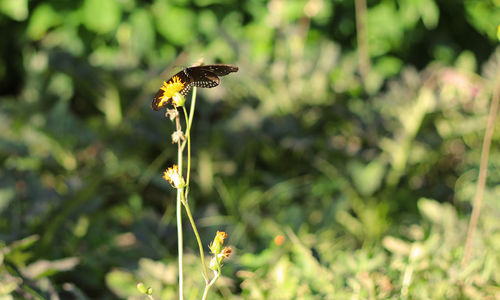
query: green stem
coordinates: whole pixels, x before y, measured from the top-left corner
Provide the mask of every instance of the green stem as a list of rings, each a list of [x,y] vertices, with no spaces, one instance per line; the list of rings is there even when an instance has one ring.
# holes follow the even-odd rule
[[[179,300],[183,300],[183,243],[182,220],[182,209],[181,205],[184,194],[184,189],[180,187],[177,191],[177,196],[176,211],[177,221],[178,243],[178,258],[179,276],[178,280],[179,288]],[[183,156],[182,153],[181,144],[182,143],[178,142],[178,168],[181,177],[182,175]],[[177,130],[180,130],[180,121],[178,116],[176,119],[176,124]]]
[[[190,109],[189,117],[187,117],[187,113],[185,107],[186,106],[183,106],[184,116],[185,114],[186,126],[186,141],[182,144],[181,149],[183,151],[187,141],[188,149],[188,165],[187,170],[186,187],[185,196],[186,200],[188,198],[189,188],[190,177],[191,161],[191,153],[190,132],[192,123],[196,104],[196,100],[197,88],[195,87],[194,86],[193,90],[191,102]]]
[[[181,209],[181,205],[183,194],[183,189],[178,189],[177,192],[177,208],[176,206],[177,214],[177,220],[178,242],[178,252],[179,282],[179,299],[182,300],[183,298],[183,239],[182,224]]]
[[[208,292],[209,290],[215,282],[216,282],[220,275],[220,269],[218,272],[214,272],[215,274],[214,278],[208,283],[206,284],[204,292],[202,298],[202,300],[206,300],[207,298]]]
[[[203,245],[195,223],[190,210],[189,205],[185,199],[183,197],[182,202],[184,206],[190,222],[192,226],[195,236],[197,240],[199,249],[201,262],[203,269],[203,273],[206,283],[208,282],[208,272],[207,267],[205,262],[205,258],[204,254]]]
[[[183,110],[186,121],[187,128],[186,132],[186,136],[188,151],[188,157],[187,155],[188,160],[186,184],[186,186],[189,186],[191,161],[191,156],[190,129],[189,122],[186,109],[185,110],[185,106],[183,106]],[[187,198],[187,190],[189,189],[186,189],[186,193],[185,197]]]
[[[193,89],[191,104],[190,108],[190,112],[188,126],[188,131],[190,131],[193,118],[195,106],[196,104],[196,97],[197,89],[195,86]]]
[[[202,242],[188,204],[187,198],[189,189],[191,162],[191,151],[190,132],[193,119],[196,100],[196,86],[193,90],[189,116],[188,118],[186,108],[183,106],[183,110],[186,122],[186,133],[185,135],[186,139],[181,145],[181,142],[178,143],[178,153],[179,169],[182,176],[182,154],[187,142],[188,151],[187,158],[187,173],[185,189],[185,192],[183,188],[177,190],[178,192],[177,196],[178,198],[177,206],[178,218],[179,246],[179,275],[180,297],[182,297],[182,256],[181,252],[182,248],[182,231],[180,225],[180,202],[184,205],[187,214],[195,235],[199,249],[201,262],[206,285],[203,299],[206,299],[206,295],[209,289],[218,277],[220,272],[209,282],[209,276],[207,267],[205,261],[205,257]],[[180,125],[179,118],[177,118],[177,129],[180,130]]]

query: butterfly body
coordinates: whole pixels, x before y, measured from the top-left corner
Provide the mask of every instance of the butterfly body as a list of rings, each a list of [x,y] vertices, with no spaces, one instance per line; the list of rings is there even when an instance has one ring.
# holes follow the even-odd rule
[[[170,102],[175,93],[180,93],[185,97],[192,87],[211,88],[218,86],[220,84],[220,80],[219,76],[224,76],[230,73],[238,71],[238,67],[233,65],[221,64],[215,64],[211,65],[207,65],[185,68],[173,76],[168,81],[164,81],[162,86],[155,95],[151,105],[153,110],[157,111],[162,107]]]

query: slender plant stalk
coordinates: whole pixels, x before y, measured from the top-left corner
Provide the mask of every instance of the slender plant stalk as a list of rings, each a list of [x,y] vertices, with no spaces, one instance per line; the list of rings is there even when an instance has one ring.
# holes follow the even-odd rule
[[[197,89],[195,86],[193,89],[189,117],[187,116],[187,112],[185,108],[185,106],[183,106],[183,110],[186,122],[187,123],[186,127],[186,139],[182,145],[181,148],[181,152],[183,152],[187,142],[188,150],[188,158],[187,175],[186,182],[185,199],[188,199],[189,187],[190,178],[191,160],[191,150],[190,133],[196,102],[196,95]]]
[[[206,283],[210,282],[207,268],[205,261],[205,257],[202,242],[195,223],[191,213],[187,199],[188,194],[189,190],[190,174],[191,162],[191,148],[190,133],[196,102],[196,94],[197,90],[195,86],[193,89],[192,97],[190,105],[190,112],[188,117],[185,107],[183,107],[184,114],[186,119],[186,136],[188,152],[186,188],[183,200],[183,204],[185,208],[192,227],[197,240],[200,253],[200,257],[202,265],[203,273]]]
[[[209,290],[220,276],[220,266],[218,271],[214,271],[214,277],[210,280],[207,266],[205,262],[205,257],[202,242],[190,209],[188,202],[188,197],[190,179],[191,159],[191,137],[190,132],[193,119],[196,100],[196,87],[193,91],[189,116],[188,115],[185,107],[183,106],[183,111],[186,122],[185,141],[178,140],[178,164],[179,174],[182,179],[183,153],[187,144],[187,175],[185,183],[182,187],[177,187],[177,217],[178,239],[179,279],[179,299],[183,300],[183,240],[181,211],[183,205],[185,209],[190,222],[198,244],[204,279],[205,279],[205,288],[202,299],[206,299]],[[176,132],[181,132],[180,116],[178,113],[176,117]]]
[[[178,191],[182,191],[180,195],[181,197],[180,201],[183,205],[185,209],[192,227],[198,244],[203,272],[204,277],[206,285],[210,284],[209,283],[209,276],[207,267],[205,261],[205,257],[202,242],[191,212],[188,202],[188,195],[190,178],[191,160],[191,137],[190,133],[194,112],[196,101],[196,86],[193,90],[190,108],[189,118],[187,112],[184,106],[183,107],[184,116],[186,121],[186,139],[183,144],[179,146],[179,156],[181,157],[187,143],[187,170],[186,185],[185,192],[184,189],[178,189]]]
[[[215,274],[214,278],[205,286],[204,293],[203,292],[202,300],[206,300],[207,298],[208,292],[215,282],[216,282],[220,275],[220,270],[221,272],[220,268],[217,272],[214,272]]]
[[[176,213],[177,219],[178,245],[178,260],[179,276],[178,280],[179,290],[179,299],[183,300],[183,243],[182,220],[182,208],[181,204],[184,193],[184,189],[180,187],[177,191]],[[178,166],[181,177],[182,175],[182,167],[183,163],[182,148],[180,141],[178,143]],[[180,124],[179,116],[177,116],[176,121],[176,127],[179,131],[181,127]]]
[[[179,299],[182,300],[183,298],[183,234],[182,230],[181,203],[181,198],[183,194],[183,190],[178,188],[177,193],[177,204],[176,208],[177,212],[177,221],[178,243],[178,258],[179,276],[178,280],[179,288]]]
[[[483,143],[479,172],[479,174],[476,191],[473,203],[473,208],[470,221],[465,245],[464,254],[462,260],[462,267],[466,266],[470,257],[472,249],[472,243],[480,213],[486,181],[487,173],[487,167],[489,154],[496,116],[499,107],[500,89],[500,68],[497,75],[495,87],[493,93],[492,101]]]
[[[188,151],[188,157],[187,155],[188,160],[187,165],[187,169],[186,186],[189,186],[190,172],[191,153],[190,138],[190,130],[189,126],[187,126],[186,133],[186,139]],[[185,119],[188,120],[188,117],[187,112],[185,106],[183,106],[183,110]],[[184,148],[184,146],[182,149],[183,152]],[[188,124],[189,124],[187,120],[186,122]]]
[[[184,198],[182,202],[185,208],[190,222],[197,240],[199,249],[201,262],[203,269],[203,274],[207,285],[209,281],[207,267],[205,262],[205,258],[204,254],[203,245],[193,218],[188,204]]]

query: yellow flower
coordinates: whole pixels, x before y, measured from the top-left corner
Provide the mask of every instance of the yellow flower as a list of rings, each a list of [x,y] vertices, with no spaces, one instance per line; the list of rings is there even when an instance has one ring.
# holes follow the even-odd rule
[[[228,258],[232,251],[233,250],[229,247],[224,247],[222,250],[221,254],[222,254],[224,258]]]
[[[167,82],[164,81],[162,86],[160,89],[164,92],[160,99],[160,102],[158,103],[158,107],[161,107],[169,102],[175,94],[180,92],[184,89],[185,85],[182,81],[178,76],[175,76]]]
[[[221,242],[222,244],[223,242],[227,237],[227,234],[225,232],[221,231],[217,231],[216,234],[216,238],[218,238]]]
[[[178,169],[178,165],[173,165],[173,167],[167,169],[164,173],[164,174],[163,178],[168,181],[172,186],[173,187],[179,189],[179,188],[183,188],[185,186],[185,182]]]
[[[217,231],[215,238],[209,246],[210,249],[213,254],[217,255],[221,252],[222,246],[222,245],[227,237],[227,235],[226,233],[221,231]]]
[[[216,235],[209,247],[211,251],[214,256],[213,256],[209,265],[209,268],[215,271],[219,271],[222,266],[224,259],[229,257],[232,251],[231,247],[226,247],[222,248],[222,245],[227,237],[226,233],[221,231],[217,231]]]

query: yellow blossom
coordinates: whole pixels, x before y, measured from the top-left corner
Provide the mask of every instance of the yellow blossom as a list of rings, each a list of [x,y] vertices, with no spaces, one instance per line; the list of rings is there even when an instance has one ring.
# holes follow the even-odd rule
[[[164,174],[163,178],[168,181],[174,188],[182,188],[185,186],[185,182],[178,169],[178,165],[173,165],[173,167],[167,169],[164,173]]]
[[[184,89],[185,85],[182,81],[178,76],[175,76],[167,82],[164,81],[162,86],[160,89],[164,92],[160,99],[159,104],[158,102],[158,107],[161,107],[168,103],[176,93],[178,93]]]

